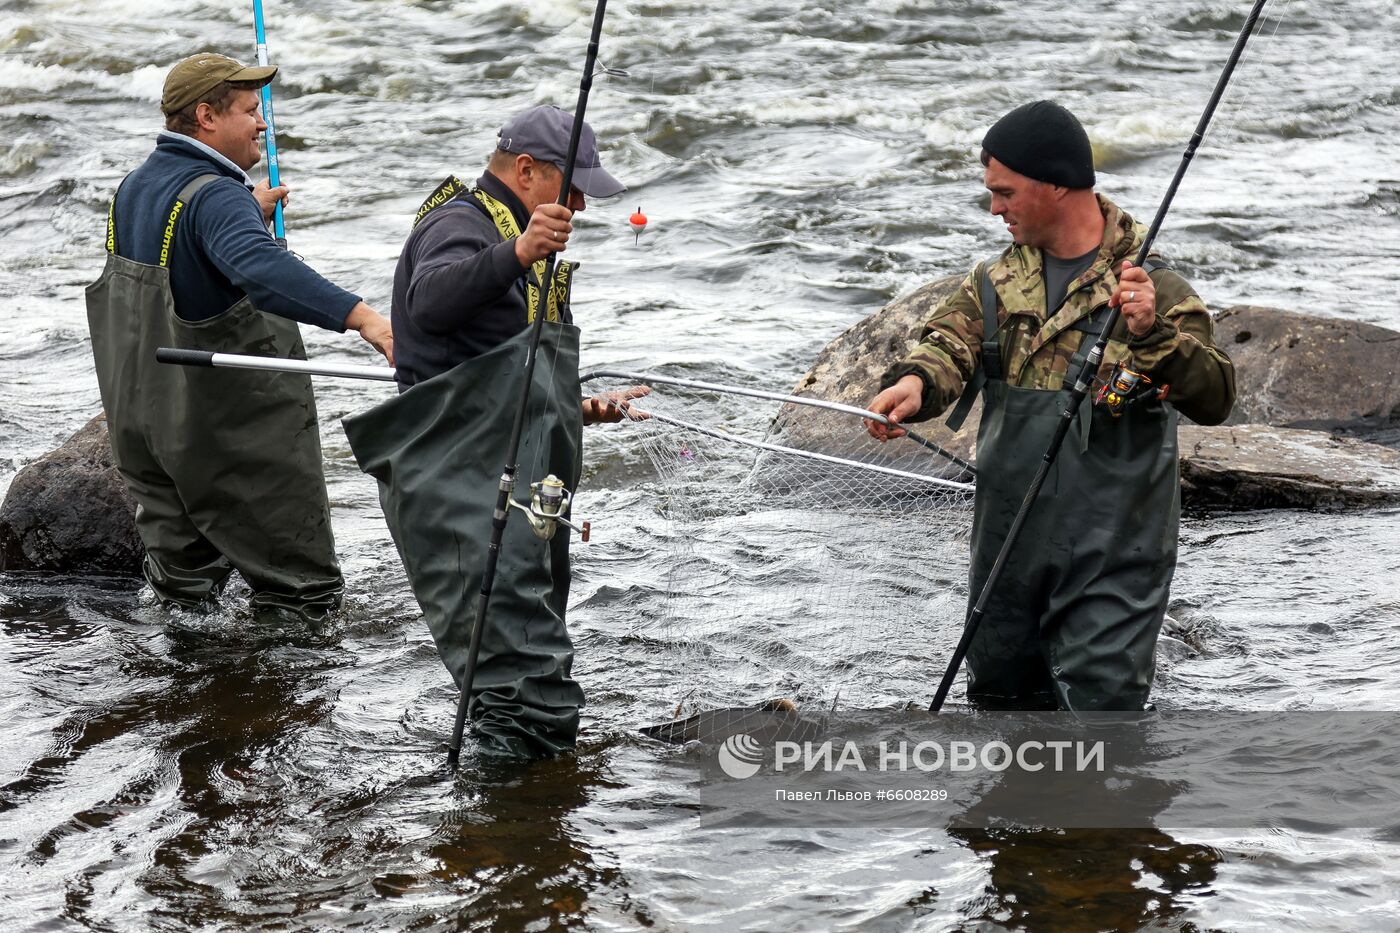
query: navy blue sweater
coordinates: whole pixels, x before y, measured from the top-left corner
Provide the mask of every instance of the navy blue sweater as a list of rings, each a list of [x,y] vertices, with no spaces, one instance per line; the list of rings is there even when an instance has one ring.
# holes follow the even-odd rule
[[[212,173],[223,176],[200,190],[178,217],[168,262],[176,315],[194,322],[216,316],[248,295],[258,309],[296,321],[344,332],[346,318],[360,298],[334,285],[277,244],[267,228],[259,206],[240,174],[180,137],[159,137],[155,151],[120,186],[114,210],[117,254],[137,262],[158,265],[164,230],[171,207],[183,186],[200,175]]]

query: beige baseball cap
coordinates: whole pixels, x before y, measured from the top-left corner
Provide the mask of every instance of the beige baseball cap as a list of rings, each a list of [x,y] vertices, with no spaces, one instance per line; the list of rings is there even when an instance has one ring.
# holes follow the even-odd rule
[[[193,55],[179,61],[170,71],[165,80],[161,102],[161,111],[168,115],[187,107],[206,93],[225,81],[245,82],[259,88],[271,82],[277,71],[277,66],[247,66],[232,58],[215,53],[204,52]]]

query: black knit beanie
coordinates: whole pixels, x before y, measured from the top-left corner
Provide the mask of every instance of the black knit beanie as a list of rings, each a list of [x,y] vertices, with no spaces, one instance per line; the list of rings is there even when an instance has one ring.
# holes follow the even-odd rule
[[[1027,177],[1055,185],[1076,189],[1094,187],[1095,181],[1092,150],[1088,136],[1080,122],[1066,109],[1052,101],[1040,100],[1017,107],[994,124],[983,139],[982,147],[993,157],[1012,170]]]

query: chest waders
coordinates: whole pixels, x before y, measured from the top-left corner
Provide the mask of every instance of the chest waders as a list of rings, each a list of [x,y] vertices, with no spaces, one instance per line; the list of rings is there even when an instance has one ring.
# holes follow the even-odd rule
[[[415,385],[399,396],[342,422],[358,463],[378,481],[383,512],[440,655],[460,690],[465,675],[471,631],[476,614],[500,471],[519,396],[530,334],[524,329],[507,343]],[[469,713],[478,737],[499,749],[527,757],[549,756],[574,747],[584,695],[570,675],[574,652],[564,621],[569,589],[569,534],[562,531],[546,542],[533,533],[528,522],[517,520],[506,525],[474,676]],[[581,474],[581,430],[577,327],[566,324],[544,326],[538,352],[545,365],[536,367],[519,454],[520,476],[542,478],[551,472],[574,490]]]
[[[158,365],[155,348],[164,346],[295,359],[306,358],[296,323],[258,311],[246,297],[213,318],[190,323],[176,316],[167,265],[180,217],[197,192],[220,175],[199,176],[182,189],[168,214],[158,266],[120,257],[115,238],[115,200],[109,212],[106,267],[85,293],[100,393],[107,414],[114,459],[137,503],[136,525],[146,549],[144,575],[161,602],[193,607],[218,594],[231,571],[237,569],[252,589],[252,606],[286,609],[316,620],[339,606],[344,584],[336,559],[322,464],[317,415],[309,377]]]
[[[1126,409],[1118,418],[1086,398],[1019,537],[967,653],[969,703],[990,709],[1140,710],[1151,689],[1155,647],[1176,562],[1179,490],[1175,411],[1155,399]],[[984,316],[983,373],[969,387],[974,395],[980,386],[984,406],[977,441],[977,483],[971,545],[970,598],[979,595],[1063,412],[1070,389],[1030,389],[1008,384],[1001,362],[996,289],[982,269],[980,298]],[[1106,308],[1073,326],[1084,338],[1068,369],[1071,375],[1080,372]]]
[[[378,480],[382,510],[441,658],[460,691],[465,678],[501,470],[520,397],[520,374],[526,369],[530,324],[537,315],[545,262],[530,268],[524,284],[528,310],[517,335],[499,346],[418,384],[391,400],[342,422],[360,468]],[[479,741],[522,757],[547,757],[575,747],[584,692],[571,676],[574,650],[564,621],[570,582],[568,533],[556,533],[548,542],[537,537],[525,521],[505,525],[467,711]],[[542,478],[551,473],[575,490],[581,473],[582,417],[579,402],[578,329],[571,324],[568,303],[574,264],[558,262],[538,352],[547,365],[535,368],[519,453],[520,476]],[[490,217],[503,241],[521,235],[513,214],[502,202],[450,175],[421,206],[414,223],[456,199],[466,201]]]

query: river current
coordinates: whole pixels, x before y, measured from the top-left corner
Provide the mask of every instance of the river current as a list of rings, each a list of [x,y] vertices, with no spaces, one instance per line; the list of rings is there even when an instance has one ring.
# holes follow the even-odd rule
[[[234,614],[173,616],[144,603],[133,581],[0,577],[0,924],[6,929],[544,929],[554,924],[610,929],[1358,930],[1400,928],[1395,832],[1286,829],[964,834],[911,830],[698,829],[673,799],[664,754],[633,732],[637,705],[679,699],[647,690],[648,644],[623,637],[667,555],[625,425],[590,430],[581,505],[604,534],[575,553],[575,671],[591,698],[578,755],[521,769],[478,762],[456,783],[440,767],[454,696],[389,542],[372,480],[357,471],[338,421],[393,389],[324,379],[317,386],[337,542],[350,587],[348,612],[331,631],[249,627]],[[788,389],[830,339],[889,300],[1001,249],[1004,230],[987,212],[975,151],[986,126],[1017,103],[1051,96],[1079,114],[1095,143],[1100,190],[1145,221],[1156,207],[1249,6],[1241,0],[1105,3],[758,0],[717,3],[612,0],[600,57],[629,77],[599,77],[588,109],[610,169],[632,188],[621,200],[589,206],[567,255],[584,262],[574,292],[585,363]],[[592,8],[578,1],[269,0],[267,14],[292,247],[314,267],[387,312],[393,266],[416,206],[448,172],[475,178],[506,115],[541,102],[573,106]],[[1214,308],[1246,302],[1400,327],[1400,89],[1392,49],[1400,24],[1393,0],[1274,0],[1163,229],[1160,245]],[[251,8],[231,1],[159,6],[128,0],[0,1],[0,495],[21,466],[54,447],[100,410],[81,292],[100,270],[106,199],[153,145],[161,81],[171,62],[205,48],[252,58]],[[1191,631],[1190,645],[1162,653],[1155,699],[1169,708],[1269,710],[1396,708],[1400,625],[1400,511],[1333,514],[1275,512],[1188,518],[1171,611]],[[926,683],[908,683],[907,699],[925,703],[956,637],[956,594],[928,619]],[[309,355],[370,364],[374,355],[351,336],[305,331]],[[652,222],[639,240],[626,224],[638,204]],[[744,605],[744,576],[718,597]]]

